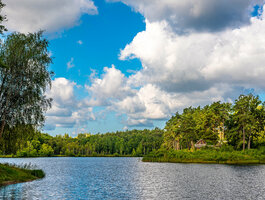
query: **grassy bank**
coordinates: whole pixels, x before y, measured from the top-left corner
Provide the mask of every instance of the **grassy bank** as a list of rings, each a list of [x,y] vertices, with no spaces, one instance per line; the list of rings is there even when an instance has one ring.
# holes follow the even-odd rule
[[[142,158],[144,162],[159,162],[182,163],[194,163],[217,164],[265,164],[265,150],[253,150],[241,151],[225,150],[227,151],[221,150],[217,150],[211,149],[213,150],[198,150],[194,151],[182,150],[178,151],[170,150],[171,151],[162,150],[154,151],[150,154]]]
[[[176,163],[190,163],[207,164],[224,164],[239,165],[256,164],[265,164],[265,161],[255,160],[228,160],[224,161],[214,160],[193,159],[185,159],[167,158],[162,158],[164,157],[158,158],[149,157],[145,157],[141,160],[144,162],[159,162]]]
[[[30,167],[30,165],[18,166],[7,164],[0,164],[0,186],[24,182],[31,181],[41,178],[43,178],[45,175],[43,171],[41,170],[33,169],[29,169]]]

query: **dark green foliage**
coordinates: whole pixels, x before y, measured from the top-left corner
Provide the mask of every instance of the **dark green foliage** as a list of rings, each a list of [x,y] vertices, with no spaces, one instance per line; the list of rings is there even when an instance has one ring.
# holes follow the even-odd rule
[[[44,113],[51,105],[51,99],[46,98],[45,93],[46,89],[51,85],[51,74],[48,70],[48,65],[52,62],[48,50],[48,41],[42,38],[42,32],[32,33],[27,34],[17,33],[13,33],[7,36],[5,40],[0,45],[0,59],[1,63],[0,72],[0,122],[1,126],[0,131],[0,139],[5,127],[13,127],[17,125],[32,125],[36,127],[43,125],[45,118]]]
[[[45,174],[43,170],[30,170],[31,175],[32,175],[38,178],[44,178],[45,176]]]
[[[12,154],[15,156],[19,157],[56,156],[143,156],[155,149],[159,149],[163,141],[163,135],[164,131],[157,128],[153,130],[136,130],[121,132],[101,134],[92,135],[90,134],[79,134],[75,139],[66,134],[63,136],[59,135],[55,137],[32,130],[32,133],[22,133],[21,136],[25,139],[18,140],[19,136],[14,138],[15,144],[7,137],[7,140],[3,142],[5,144],[0,150],[3,154],[8,155]],[[4,135],[5,137],[6,131]]]
[[[33,127],[34,126],[28,125],[18,125],[14,127],[13,128],[7,127],[5,129],[2,140],[0,140],[0,151],[2,151],[2,154],[15,154],[18,152],[17,151],[21,149],[23,145],[27,143],[27,140],[31,140],[37,133]]]
[[[190,163],[212,163],[235,164],[265,164],[265,156],[264,151],[258,150],[248,150],[244,152],[242,151],[235,151],[228,147],[224,149],[199,150],[192,152],[185,150],[178,150],[180,151],[172,150],[167,150],[159,149],[161,150],[151,152],[151,153],[143,158],[143,161],[163,162],[167,162]]]
[[[216,145],[220,146],[226,143],[233,146],[236,149],[241,149],[245,150],[247,144],[248,150],[252,147],[257,147],[265,144],[264,130],[265,124],[265,111],[264,103],[262,103],[258,96],[254,96],[251,94],[247,95],[240,95],[238,99],[236,100],[234,105],[227,103],[215,102],[202,108],[201,107],[193,108],[191,107],[184,109],[182,114],[176,113],[167,123],[165,129],[166,129],[163,146],[167,149],[173,149],[177,150],[184,149],[194,149],[194,143],[201,139],[205,140],[208,145]]]
[[[184,109],[182,114],[178,113],[169,120],[166,125],[163,147],[158,150],[154,150],[148,155],[143,158],[143,161],[170,162],[205,163],[243,164],[252,164],[265,163],[265,110],[264,103],[256,96],[250,95],[240,95],[233,105],[226,103],[215,102],[202,108],[188,108]],[[198,141],[199,139],[203,139],[207,142],[207,146],[196,150],[193,145],[194,141]],[[248,150],[244,151],[246,149],[246,144]],[[235,151],[242,149],[243,151]]]

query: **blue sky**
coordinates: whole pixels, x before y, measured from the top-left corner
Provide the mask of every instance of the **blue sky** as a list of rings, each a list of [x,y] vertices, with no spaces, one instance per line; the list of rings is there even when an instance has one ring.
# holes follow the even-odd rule
[[[69,29],[63,32],[59,38],[51,39],[50,42],[50,48],[54,57],[54,64],[50,68],[55,71],[57,77],[65,77],[71,80],[77,81],[80,84],[85,84],[87,80],[87,76],[91,73],[91,69],[95,69],[100,74],[105,66],[109,66],[113,64],[124,73],[128,75],[127,69],[138,70],[141,68],[141,63],[136,59],[125,62],[118,59],[120,49],[124,48],[134,37],[139,32],[145,30],[145,25],[143,16],[136,12],[132,12],[131,8],[121,3],[107,3],[103,0],[99,0],[94,3],[98,8],[99,15],[83,15],[80,20],[80,25]],[[66,63],[72,59],[70,58],[74,58],[74,63],[75,67],[70,70],[67,70]],[[78,41],[82,41],[82,45],[78,44]],[[78,69],[81,73],[81,77],[79,74]]]
[[[98,76],[101,76],[104,67],[109,66],[113,64],[127,76],[131,75],[130,71],[141,70],[141,62],[137,59],[122,61],[118,58],[121,49],[125,47],[134,37],[137,33],[145,29],[144,17],[140,13],[133,12],[131,8],[121,3],[108,3],[103,0],[99,0],[94,3],[100,14],[96,15],[83,15],[80,20],[80,25],[69,29],[60,34],[59,38],[50,39],[50,49],[54,58],[54,64],[50,67],[55,73],[55,77],[64,77],[81,85],[90,84],[89,75],[95,70]],[[109,112],[99,120],[95,121],[88,120],[88,125],[86,131],[94,133],[121,130],[123,130],[124,125],[120,122],[122,117],[117,117],[115,112]],[[79,130],[78,127],[67,129],[63,128],[52,131],[47,131],[53,134],[62,133],[66,132],[71,133]],[[86,97],[87,93],[84,88],[74,90],[76,97],[81,99]],[[73,59],[73,68],[67,70],[67,63]],[[94,110],[99,111],[105,109],[99,106]],[[47,37],[54,38],[48,34]]]
[[[126,129],[164,127],[165,123],[176,111],[180,111],[187,106],[201,106],[216,101],[231,102],[241,94],[251,92],[260,95],[264,100],[265,52],[264,46],[265,20],[263,13],[264,2],[260,0],[250,1],[226,0],[204,0],[200,1],[194,0],[185,1],[179,0],[152,1],[146,0],[46,0],[14,0],[10,2],[5,0],[6,6],[3,11],[7,16],[8,20],[6,24],[9,31],[34,32],[42,29],[46,30],[45,36],[50,42],[50,53],[54,59],[50,69],[55,72],[52,89],[47,91],[46,95],[54,99],[52,109],[46,113],[47,120],[43,131],[53,135],[68,133],[75,135],[80,132],[102,133]]]

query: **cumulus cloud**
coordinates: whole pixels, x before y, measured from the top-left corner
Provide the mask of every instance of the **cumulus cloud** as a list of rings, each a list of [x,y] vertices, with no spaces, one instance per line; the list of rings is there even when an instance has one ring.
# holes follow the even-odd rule
[[[114,2],[120,1],[130,6],[135,10],[143,15],[147,19],[151,22],[157,22],[165,20],[169,23],[174,30],[180,33],[185,33],[188,31],[219,31],[231,27],[237,27],[251,23],[249,21],[253,5],[262,4],[263,0],[198,0],[162,0],[164,1],[158,0],[108,0]]]
[[[57,127],[70,128],[77,126],[84,126],[88,120],[95,120],[95,117],[93,113],[93,109],[86,105],[85,101],[76,99],[74,91],[75,91],[76,83],[68,80],[64,78],[57,78],[52,81],[52,88],[46,92],[47,97],[53,98],[52,107],[46,114],[46,118],[45,130],[53,130]]]
[[[89,95],[86,100],[78,103],[74,102],[77,107],[69,111],[68,106],[63,107],[60,103],[56,103],[53,111],[59,115],[55,115],[51,110],[49,114],[57,127],[73,126],[78,123],[83,123],[84,119],[95,119],[92,107],[97,106],[104,107],[108,110],[113,111],[126,118],[123,122],[126,127],[144,126],[148,127],[153,126],[153,121],[167,119],[176,112],[188,106],[204,105],[218,100],[230,102],[245,90],[252,88],[257,91],[265,91],[264,81],[265,73],[265,13],[255,17],[250,17],[252,3],[262,3],[262,1],[250,1],[234,0],[230,1],[204,0],[195,3],[194,0],[180,1],[181,0],[149,1],[145,0],[139,1],[122,0],[127,4],[143,14],[146,19],[146,30],[138,33],[132,41],[121,50],[119,57],[122,60],[138,58],[142,64],[142,69],[127,77],[118,69],[114,66],[104,68],[102,75],[98,76],[93,72],[90,78],[90,83],[85,86]],[[60,87],[71,88],[75,87],[75,83],[63,80],[57,80],[57,84],[61,83]],[[56,102],[63,102],[60,98],[54,92]],[[65,98],[73,100],[73,93],[67,92],[72,98]],[[228,15],[227,19],[223,16],[224,12]],[[190,10],[193,3],[193,11]],[[217,5],[220,10],[215,9]],[[218,25],[214,26],[213,21]],[[185,34],[179,30],[184,30]],[[226,2],[227,6],[222,2]]]
[[[242,28],[228,30],[218,33],[194,33],[187,35],[179,35],[169,30],[167,22],[159,22],[151,23],[147,21],[146,30],[138,34],[131,43],[122,50],[120,56],[121,59],[139,58],[143,65],[143,69],[130,78],[130,82],[140,85],[147,83],[154,84],[168,92],[181,92],[204,91],[215,85],[220,84],[228,83],[233,86],[251,88],[265,89],[263,79],[265,75],[265,47],[264,35],[265,33],[265,13],[260,18],[252,17],[250,25]]]
[[[131,43],[127,45],[120,53],[120,60],[139,58],[144,68],[127,78],[117,69],[113,67],[104,69],[105,73],[102,77],[94,79],[88,88],[90,93],[95,96],[98,102],[105,102],[104,106],[128,117],[125,123],[126,126],[150,126],[154,120],[166,119],[176,111],[191,105],[195,106],[207,104],[214,101],[226,101],[230,102],[245,90],[253,88],[257,91],[264,91],[265,61],[265,42],[264,38],[265,30],[265,14],[261,14],[261,16],[249,18],[249,24],[238,28],[231,28],[216,32],[201,32],[195,31],[188,34],[179,34],[172,29],[172,25],[166,20],[151,22],[146,19],[146,30],[137,34]]]
[[[53,98],[54,103],[52,104],[64,105],[71,105],[73,104],[75,100],[74,96],[74,86],[77,84],[74,82],[72,82],[68,80],[65,78],[56,78],[56,79],[52,81],[52,87],[51,89],[47,91],[46,95],[49,97]]]
[[[212,34],[195,34],[187,36],[186,35],[178,36],[168,28],[168,24],[165,22],[160,22],[150,23],[146,20],[146,30],[137,34],[132,43],[128,45],[121,51],[120,58],[121,60],[127,59],[138,58],[142,61],[143,69],[131,77],[130,78],[131,84],[142,85],[148,83],[156,84],[160,87],[170,92],[179,92],[184,91],[189,92],[195,90],[203,90],[209,87],[209,83],[205,81],[199,70],[205,63],[205,61],[212,50],[212,46],[214,45],[214,40],[211,40]]]
[[[115,78],[110,78],[108,82],[109,87],[107,91],[112,91],[110,96],[104,96],[110,94],[104,90],[107,89],[102,86],[102,88],[98,87],[94,90],[87,90],[93,96],[97,96],[97,105],[91,98],[87,103],[87,105],[100,106],[104,106],[108,110],[114,111],[120,115],[126,115],[126,120],[122,121],[126,127],[131,127],[140,126],[149,127],[153,126],[153,120],[161,120],[168,119],[172,114],[181,109],[191,105],[202,105],[214,101],[231,101],[230,97],[234,97],[239,94],[234,91],[228,84],[219,85],[215,87],[211,87],[204,91],[194,91],[189,93],[175,92],[168,92],[153,84],[145,84],[141,86],[139,90],[131,89],[130,96],[128,92],[124,93],[124,95],[120,96],[121,91],[117,85],[111,83]],[[91,86],[86,86],[89,88],[96,85],[104,80],[106,81],[105,77],[112,73],[110,70],[114,70],[119,76],[123,77],[122,73],[116,68],[105,68],[105,74],[100,78],[92,80]],[[130,78],[124,80],[123,84],[119,84],[119,86],[125,85],[129,85]]]
[[[92,95],[91,99],[88,103],[89,105],[94,106],[104,106],[108,105],[110,101],[123,99],[124,97],[132,95],[134,92],[134,90],[130,88],[127,84],[127,80],[125,76],[120,70],[116,69],[114,65],[113,64],[111,68],[105,67],[103,71],[104,71],[103,76],[100,78],[95,77],[95,73],[92,74],[91,79],[92,84],[90,85],[86,85],[86,88],[88,92]]]
[[[3,14],[7,16],[8,22],[7,20],[6,27],[11,31],[17,31],[26,33],[29,32],[35,32],[40,30],[44,30],[48,32],[53,32],[60,31],[61,29],[73,27],[79,23],[79,19],[82,14],[86,14],[93,15],[98,13],[97,8],[91,0],[11,0],[5,0],[3,1],[6,5],[3,10]]]

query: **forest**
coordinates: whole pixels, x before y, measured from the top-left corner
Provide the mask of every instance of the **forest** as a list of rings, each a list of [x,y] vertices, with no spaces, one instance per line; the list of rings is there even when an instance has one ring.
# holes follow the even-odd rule
[[[1,145],[0,154],[21,157],[51,156],[142,156],[149,153],[155,149],[159,149],[163,141],[163,131],[157,128],[153,130],[136,130],[102,134],[97,134],[93,135],[88,133],[81,133],[76,136],[78,137],[70,137],[68,134],[53,136],[35,131],[31,126],[27,127],[19,127],[5,131],[4,136],[3,145]]]
[[[143,161],[168,162],[206,163],[237,164],[265,164],[265,137],[264,133],[265,127],[265,110],[264,104],[259,97],[252,94],[241,95],[236,99],[234,103],[227,103],[215,102],[207,106],[192,108],[194,107],[185,108],[182,113],[177,113],[166,123],[163,144],[159,150],[155,150],[143,158]],[[204,141],[204,147],[196,146],[197,141]]]
[[[215,102],[202,108],[200,106],[195,108],[190,107],[184,109],[182,113],[177,113],[167,122],[165,127],[164,142],[163,144],[165,148],[178,150],[185,148],[189,149],[194,148],[194,144],[200,139],[205,140],[210,145],[231,145],[235,150],[257,148],[265,144],[264,136],[265,122],[265,115],[264,102],[261,101],[259,97],[252,94],[247,95],[241,95],[236,99],[234,103],[227,103]]]
[[[136,130],[118,131],[114,133],[99,134],[81,133],[74,137],[70,137],[69,134],[59,135],[53,137],[48,134],[42,133],[31,125],[18,125],[14,127],[6,127],[3,133],[3,137],[1,141],[0,152],[3,156],[24,157],[49,156],[149,156],[154,156],[158,152],[163,156],[169,152],[175,152],[174,157],[178,157],[179,152],[187,152],[202,151],[206,149],[215,152],[221,149],[230,152],[243,151],[253,149],[262,149],[265,145],[265,137],[264,133],[265,123],[265,108],[264,104],[259,97],[249,93],[249,95],[241,95],[236,99],[234,103],[222,103],[219,101],[203,107],[190,107],[186,108],[180,113],[178,112],[167,121],[164,129],[156,128],[152,130]],[[200,140],[204,140],[208,145],[201,149],[195,149],[195,143]],[[208,156],[211,153],[207,152]]]

